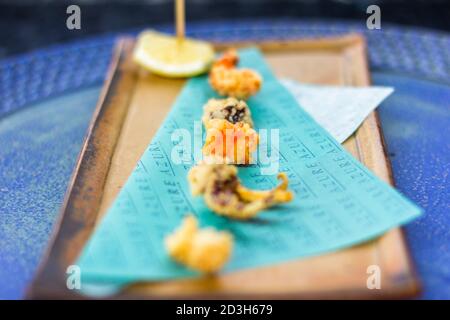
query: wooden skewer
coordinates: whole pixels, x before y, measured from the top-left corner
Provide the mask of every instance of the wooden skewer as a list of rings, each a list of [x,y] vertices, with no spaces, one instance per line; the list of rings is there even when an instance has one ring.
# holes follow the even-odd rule
[[[184,39],[185,35],[185,5],[184,0],[174,0],[176,1],[175,6],[176,26],[176,35],[178,39],[180,42]]]

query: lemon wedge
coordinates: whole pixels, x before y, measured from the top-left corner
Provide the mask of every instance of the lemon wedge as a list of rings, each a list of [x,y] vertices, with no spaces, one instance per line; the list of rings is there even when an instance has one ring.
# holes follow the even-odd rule
[[[214,58],[214,50],[210,43],[186,38],[181,40],[177,39],[176,37],[153,31],[145,31],[140,34],[134,51],[133,58],[135,62],[145,69],[162,76],[175,78],[180,77],[190,77],[206,72]]]

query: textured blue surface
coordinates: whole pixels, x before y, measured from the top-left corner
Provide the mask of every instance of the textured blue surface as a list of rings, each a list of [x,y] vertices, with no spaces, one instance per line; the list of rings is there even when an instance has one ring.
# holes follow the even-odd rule
[[[99,37],[37,51],[0,61],[0,298],[20,298],[33,274],[45,246],[62,199],[98,95],[98,91],[106,72],[115,34]],[[384,24],[382,31],[368,31],[363,23],[283,20],[265,20],[261,21],[208,22],[189,25],[188,33],[192,36],[215,40],[273,39],[342,34],[352,30],[364,33],[368,40],[371,69],[381,71],[374,75],[375,83],[395,86],[398,91],[383,104],[380,113],[398,188],[427,210],[425,217],[407,226],[407,233],[415,260],[425,288],[423,298],[450,298],[449,213],[449,148],[450,108],[449,87],[429,81],[420,81],[417,76],[450,84],[450,35],[421,30],[405,29]],[[170,26],[158,26],[162,31],[172,31]],[[59,98],[54,96],[62,93],[66,94]],[[397,76],[393,73],[409,75]]]
[[[60,206],[82,142],[84,134],[97,101],[100,88],[96,87],[38,103],[1,120],[0,121],[0,201],[0,298],[20,298],[27,283],[32,277],[48,239],[57,212]]]
[[[360,23],[312,20],[266,20],[234,21],[220,21],[196,23],[189,24],[187,31],[189,36],[215,41],[228,41],[278,39],[339,35],[351,32],[361,33],[366,37],[369,48],[369,60],[372,68],[379,68],[399,72],[404,72],[446,81],[450,78],[450,35],[443,33],[411,28],[405,28],[384,24],[382,30],[368,30],[363,19]],[[21,108],[39,99],[91,84],[97,84],[104,79],[116,33],[56,46],[15,57],[4,59],[0,64],[0,116]],[[165,32],[173,32],[172,25],[151,26]],[[135,34],[140,30],[129,30],[127,34]]]
[[[373,79],[375,83],[395,87],[395,93],[379,108],[379,112],[393,169],[394,176],[397,187],[409,198],[426,210],[425,215],[409,224],[406,228],[407,234],[412,254],[424,286],[424,298],[434,299],[443,298],[450,299],[450,150],[450,86],[391,74],[373,73]]]

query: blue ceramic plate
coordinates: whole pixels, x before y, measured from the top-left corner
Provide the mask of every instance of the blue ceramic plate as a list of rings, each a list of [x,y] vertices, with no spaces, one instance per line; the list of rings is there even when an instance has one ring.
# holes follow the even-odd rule
[[[37,266],[45,247],[60,206],[103,81],[116,35],[108,35],[49,48],[0,61],[0,298],[21,298]],[[424,286],[423,298],[450,298],[450,218],[448,214],[450,194],[450,80],[450,35],[443,33],[384,25],[382,30],[367,30],[364,24],[343,22],[292,20],[256,20],[258,21],[206,22],[189,25],[188,35],[214,41],[285,39],[305,37],[338,35],[353,31],[365,34],[369,47],[369,56],[374,84],[394,86],[397,91],[379,109],[384,132],[397,186],[402,192],[426,210],[426,215],[406,227],[409,244]],[[169,26],[159,26],[162,31],[173,32]]]

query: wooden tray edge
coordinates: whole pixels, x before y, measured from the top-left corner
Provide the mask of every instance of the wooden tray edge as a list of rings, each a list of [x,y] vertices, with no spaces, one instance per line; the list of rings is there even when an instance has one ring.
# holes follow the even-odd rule
[[[67,235],[61,235],[60,231],[65,223],[76,223],[78,219],[86,219],[92,223],[91,232],[94,226],[96,215],[86,214],[82,217],[77,217],[75,213],[71,215],[68,211],[72,208],[76,207],[77,197],[82,193],[84,188],[89,188],[92,186],[84,186],[80,172],[85,169],[92,166],[92,160],[95,160],[95,148],[93,148],[95,135],[99,125],[105,118],[105,106],[109,103],[124,103],[126,99],[114,101],[111,88],[118,85],[124,81],[122,72],[118,72],[121,63],[124,58],[124,53],[126,49],[130,50],[133,43],[132,39],[128,38],[123,38],[118,40],[113,52],[107,75],[92,117],[90,124],[88,128],[64,197],[63,203],[55,221],[47,247],[35,274],[33,281],[26,291],[25,298],[30,299],[38,297],[54,296],[51,292],[58,292],[58,295],[65,298],[71,297],[66,287],[61,287],[61,284],[65,284],[65,280],[58,277],[55,280],[54,275],[66,274],[61,269],[62,265],[59,257],[55,255],[60,242],[64,242]],[[99,159],[104,165],[104,171],[97,175],[98,184],[103,185],[107,178],[112,153],[109,153],[110,157],[104,157]],[[116,125],[109,128],[118,128],[112,133],[116,137],[111,142],[110,148],[113,150],[120,134],[121,125],[124,119],[119,117],[115,119]],[[85,236],[77,241],[85,243],[91,233],[83,235]],[[101,193],[98,198],[89,201],[97,200],[95,208],[99,209]],[[52,264],[59,267],[59,272],[55,272]],[[77,228],[81,234],[86,225]],[[126,79],[124,83],[132,82],[134,79]],[[52,279],[53,283],[46,280]],[[77,255],[73,257],[73,262]]]

